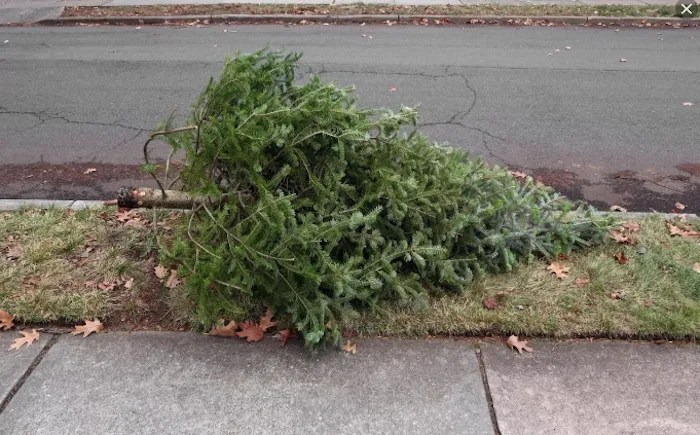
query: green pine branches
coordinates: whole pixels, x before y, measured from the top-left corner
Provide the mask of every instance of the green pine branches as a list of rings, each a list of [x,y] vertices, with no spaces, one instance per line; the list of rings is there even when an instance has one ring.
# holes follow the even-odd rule
[[[416,131],[404,134],[405,128],[415,126],[416,113],[407,107],[396,113],[355,108],[351,92],[313,78],[304,85],[294,84],[294,69],[299,56],[263,51],[227,60],[219,81],[211,81],[195,104],[191,124],[198,127],[166,136],[174,151],[186,152],[186,164],[179,175],[186,191],[211,198],[211,202],[198,206],[167,252],[186,268],[187,288],[197,303],[199,319],[206,328],[222,317],[238,318],[250,303],[268,304],[280,318],[287,317],[310,346],[340,341],[340,324],[359,309],[373,309],[381,301],[415,302],[424,299],[429,292],[462,292],[477,274],[509,271],[520,261],[533,255],[550,256],[602,240],[609,224],[582,205],[576,206],[547,188],[532,182],[519,183],[505,170],[490,167],[461,151],[437,146]]]

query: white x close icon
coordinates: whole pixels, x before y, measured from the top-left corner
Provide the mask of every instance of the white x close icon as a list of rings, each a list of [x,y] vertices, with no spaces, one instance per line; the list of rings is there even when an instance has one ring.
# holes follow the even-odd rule
[[[692,4],[686,5],[681,3],[680,5],[683,9],[681,13],[681,15],[685,15],[687,11],[687,13],[692,16],[693,12],[691,11],[691,7],[695,5],[691,3]]]

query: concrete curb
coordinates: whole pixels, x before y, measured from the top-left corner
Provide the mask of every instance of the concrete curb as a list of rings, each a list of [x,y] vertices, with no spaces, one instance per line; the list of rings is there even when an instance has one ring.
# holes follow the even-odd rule
[[[98,200],[60,200],[38,199],[0,199],[0,211],[15,211],[24,208],[32,208],[45,209],[52,208],[78,210],[89,208],[100,208],[105,207],[104,201]],[[697,218],[697,214],[687,213],[670,213],[648,212],[621,212],[599,211],[600,215],[607,215],[619,217],[625,219],[639,219],[650,216],[659,216],[665,219],[679,218],[684,216],[690,218]]]
[[[304,15],[282,14],[224,14],[220,15],[144,16],[128,16],[122,17],[114,16],[92,17],[62,17],[40,20],[33,24],[45,26],[52,26],[86,24],[127,25],[168,24],[198,21],[211,24],[234,22],[253,24],[260,23],[298,23],[302,22],[346,24],[355,23],[379,23],[394,22],[400,24],[414,23],[423,20],[438,20],[444,23],[457,25],[470,24],[486,24],[527,25],[535,23],[547,23],[569,25],[644,26],[660,25],[669,26],[694,27],[700,26],[700,19],[683,19],[675,17],[610,17],[588,16],[516,16],[464,15],[395,15],[391,14],[379,15]]]

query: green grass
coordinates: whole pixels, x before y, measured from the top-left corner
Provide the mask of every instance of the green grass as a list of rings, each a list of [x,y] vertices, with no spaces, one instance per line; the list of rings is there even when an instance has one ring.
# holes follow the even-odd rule
[[[429,299],[427,306],[408,308],[386,306],[378,313],[361,315],[345,327],[367,335],[397,335],[404,336],[510,334],[533,336],[571,337],[590,336],[655,338],[700,338],[700,273],[693,270],[693,264],[700,261],[700,239],[671,238],[663,218],[651,217],[641,221],[637,245],[619,245],[611,240],[608,244],[575,254],[563,262],[570,266],[568,277],[559,281],[546,270],[547,262],[536,260],[512,273],[488,277],[477,282],[462,295]],[[144,226],[132,227],[113,221],[114,211],[85,211],[70,213],[60,210],[24,210],[19,212],[0,213],[0,309],[13,313],[20,322],[66,323],[94,317],[146,328],[170,327],[183,319],[194,318],[192,304],[181,289],[168,290],[152,276],[157,238],[167,236],[169,225],[165,214],[159,214],[156,230],[144,216]],[[499,301],[499,309],[487,310],[482,303],[489,296]],[[19,259],[8,259],[8,248],[17,245],[23,250]],[[630,262],[622,266],[613,259],[613,253],[624,251]],[[128,290],[119,279],[134,278],[134,286]],[[578,287],[574,281],[579,277],[590,279],[588,284]],[[700,231],[700,219],[685,223]],[[99,283],[117,283],[113,289],[100,288]],[[621,292],[622,299],[611,299],[612,292]],[[87,245],[94,249],[83,257]]]
[[[67,7],[61,15],[65,17],[136,16],[198,15],[242,14],[278,14],[307,15],[417,15],[522,16],[601,16],[620,17],[624,16],[637,17],[671,17],[675,15],[674,6],[658,5],[642,5],[638,6],[622,5],[603,5],[599,6],[577,5],[452,5],[418,6],[376,5],[357,3],[348,5],[286,5],[234,4],[212,5],[177,5],[78,7]]]

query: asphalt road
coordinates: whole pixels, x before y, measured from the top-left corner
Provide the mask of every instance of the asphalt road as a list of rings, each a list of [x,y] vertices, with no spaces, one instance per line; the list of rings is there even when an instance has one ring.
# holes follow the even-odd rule
[[[220,67],[227,52],[256,50],[264,46],[304,52],[299,77],[315,73],[340,85],[356,85],[359,104],[392,108],[419,104],[423,129],[436,140],[467,149],[493,163],[520,169],[576,198],[584,198],[602,206],[617,204],[636,210],[670,211],[677,200],[685,203],[691,211],[700,212],[700,33],[694,30],[533,27],[298,26],[271,26],[141,27],[0,28],[0,197],[107,198],[122,184],[145,184],[135,165],[141,163],[141,147],[147,132],[176,109],[184,117],[193,99]],[[85,176],[82,172],[92,166],[98,171]]]

